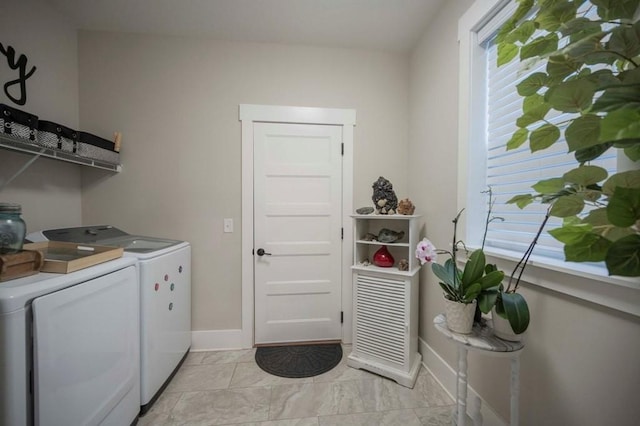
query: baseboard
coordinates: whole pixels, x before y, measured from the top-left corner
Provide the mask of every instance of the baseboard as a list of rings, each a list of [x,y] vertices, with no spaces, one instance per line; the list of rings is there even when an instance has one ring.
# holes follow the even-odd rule
[[[421,338],[419,340],[419,350],[422,355],[422,361],[424,366],[443,387],[450,397],[455,401],[456,389],[456,371],[437,353]],[[481,400],[481,413],[484,420],[483,424],[489,426],[507,426],[507,422],[499,416],[473,388],[469,385],[467,398],[469,411],[473,410],[477,399]]]
[[[243,331],[240,329],[231,329],[227,330],[212,330],[192,331],[192,343],[191,352],[208,351],[228,350],[241,349],[246,349],[243,343]]]

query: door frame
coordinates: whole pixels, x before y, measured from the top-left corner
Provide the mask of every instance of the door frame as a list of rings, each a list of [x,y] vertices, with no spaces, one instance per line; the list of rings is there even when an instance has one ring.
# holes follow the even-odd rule
[[[342,179],[342,222],[343,228],[351,229],[351,215],[353,211],[353,142],[356,113],[355,109],[346,109],[240,104],[239,112],[242,134],[242,248],[241,260],[242,264],[242,323],[241,336],[243,348],[251,348],[254,344],[254,236],[254,168],[254,139],[253,126],[254,122],[330,125],[342,126],[342,141],[344,145]],[[346,343],[352,343],[352,296],[351,273],[353,238],[352,233],[347,231],[343,234],[341,262],[342,296],[341,309],[344,313],[344,321],[342,325],[342,340]]]

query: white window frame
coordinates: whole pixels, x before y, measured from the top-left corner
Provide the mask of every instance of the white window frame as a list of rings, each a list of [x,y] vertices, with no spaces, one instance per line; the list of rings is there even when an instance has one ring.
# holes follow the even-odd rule
[[[485,24],[497,16],[508,18],[517,6],[513,0],[477,0],[460,19],[458,29],[459,53],[459,67],[458,182],[458,208],[468,208],[460,224],[461,235],[469,248],[478,248],[484,229],[484,215],[472,214],[473,206],[486,205],[484,178],[478,180],[478,176],[485,176],[486,165],[485,160],[486,154],[484,146],[471,144],[471,135],[484,131],[484,119],[473,120],[474,111],[483,111],[485,65],[482,63],[484,49],[478,44],[480,30],[486,31]],[[637,278],[611,277],[606,275],[606,270],[586,264],[577,264],[541,257],[532,256],[523,276],[525,282],[636,316],[640,317],[640,283]],[[510,251],[484,247],[489,262],[495,263],[508,274],[512,271],[520,256]]]

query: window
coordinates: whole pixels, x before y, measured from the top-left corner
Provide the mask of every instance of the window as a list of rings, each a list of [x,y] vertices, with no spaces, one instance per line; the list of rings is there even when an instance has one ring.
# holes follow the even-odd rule
[[[505,203],[515,195],[534,192],[530,187],[541,180],[562,175],[577,166],[573,153],[568,153],[568,147],[563,137],[548,149],[531,153],[527,143],[515,150],[506,151],[506,144],[517,129],[516,120],[521,114],[522,98],[518,95],[516,85],[533,73],[545,71],[546,63],[542,62],[527,70],[522,70],[521,64],[517,60],[498,68],[497,63],[497,48],[494,31],[485,38],[478,41],[483,52],[484,67],[486,67],[484,83],[486,87],[484,123],[485,132],[473,136],[472,143],[482,144],[485,148],[486,162],[484,183],[492,188],[496,201],[492,214],[505,220],[492,222],[487,235],[486,246],[524,252],[536,235],[548,206],[535,203],[522,210],[514,204]],[[546,232],[542,232],[535,249],[536,254],[557,259],[564,259],[563,246]],[[616,150],[609,150],[606,154],[591,163],[607,169],[610,175],[616,172]],[[564,132],[567,120],[572,118],[573,114],[551,111],[547,116],[548,121],[558,126]],[[561,218],[551,217],[544,231],[561,226]],[[496,17],[486,25],[491,29],[502,24],[503,17]],[[577,270],[581,264],[574,264]]]
[[[466,223],[462,227],[464,241],[472,248],[479,247],[483,237],[488,198],[482,193],[490,184],[496,198],[493,215],[505,218],[503,222],[494,221],[490,224],[485,250],[490,259],[508,274],[534,237],[547,206],[535,203],[522,210],[505,202],[514,195],[534,192],[530,186],[542,179],[557,177],[576,166],[573,154],[567,154],[567,147],[561,143],[532,155],[527,144],[516,150],[506,151],[506,143],[516,129],[515,121],[521,114],[522,99],[516,92],[515,85],[528,75],[541,69],[544,65],[523,72],[517,60],[497,69],[495,35],[502,24],[511,16],[516,7],[515,0],[488,0],[481,2],[475,2],[459,21],[460,70],[459,99],[459,174],[460,208],[466,207]],[[606,268],[599,264],[565,262],[561,244],[545,232],[538,244],[523,278],[527,282],[640,316],[640,292],[634,280],[607,276]],[[597,164],[615,173],[617,160],[614,152],[600,159]],[[563,121],[569,116],[559,114],[547,118],[557,122]],[[547,231],[559,225],[559,219],[553,218],[556,222],[547,224]]]
[[[492,215],[504,219],[491,222],[486,238],[486,247],[507,250],[517,253],[523,253],[532,241],[543,219],[547,206],[536,202],[521,210],[516,205],[505,203],[515,195],[534,192],[530,186],[543,179],[561,176],[578,165],[562,139],[549,148],[532,154],[527,143],[517,149],[508,151],[506,145],[513,133],[517,130],[516,121],[522,114],[522,99],[517,92],[516,85],[533,73],[545,71],[545,63],[541,62],[528,69],[524,69],[519,62],[515,60],[501,67],[497,67],[497,47],[495,40],[496,32],[513,11],[514,5],[510,2],[475,31],[474,62],[478,65],[473,80],[475,91],[471,95],[475,106],[470,118],[475,129],[469,137],[469,144],[474,160],[480,159],[470,178],[469,190],[480,193],[490,186],[494,194],[495,203]],[[542,232],[534,253],[541,256],[560,260],[564,259],[563,246],[546,232]],[[467,202],[468,213],[476,218],[470,221],[474,228],[484,229],[484,220],[488,206],[486,196],[474,197]],[[613,174],[616,170],[616,153],[611,149],[608,154],[591,163],[603,167]],[[554,124],[561,126],[572,115],[551,111],[546,118]],[[482,235],[474,231],[467,240],[472,244],[481,245]],[[547,224],[546,231],[561,225],[561,219],[552,217]],[[580,270],[584,264],[575,263],[567,266]]]

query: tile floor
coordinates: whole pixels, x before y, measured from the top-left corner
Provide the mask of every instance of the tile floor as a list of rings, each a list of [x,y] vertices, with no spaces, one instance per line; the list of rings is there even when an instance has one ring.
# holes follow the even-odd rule
[[[189,425],[314,426],[364,426],[383,425],[394,426],[449,425],[454,402],[428,372],[422,367],[414,389],[408,389],[388,379],[346,366],[346,358],[352,348],[344,344],[342,362],[331,371],[311,378],[295,379],[277,377],[262,371],[254,361],[255,349],[232,351],[190,353],[181,368],[150,411],[138,420],[140,426]]]

